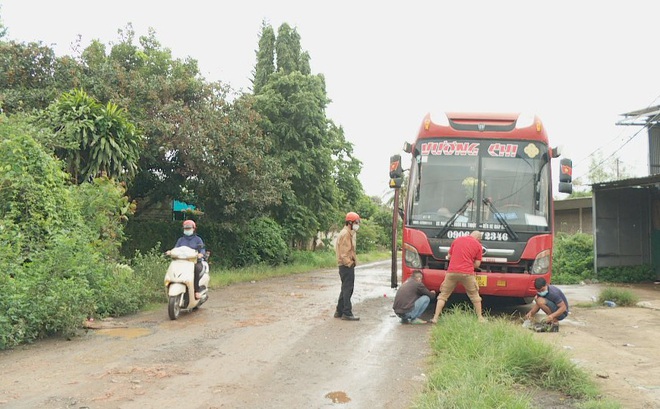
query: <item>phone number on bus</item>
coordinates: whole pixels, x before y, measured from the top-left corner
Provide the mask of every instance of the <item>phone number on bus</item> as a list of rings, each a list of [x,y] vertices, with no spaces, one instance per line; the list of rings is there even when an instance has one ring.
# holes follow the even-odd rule
[[[482,240],[487,241],[509,241],[509,237],[508,233],[504,232],[483,232]],[[447,238],[454,239],[459,237],[464,236],[470,235],[471,231],[460,231],[452,230],[447,233]]]

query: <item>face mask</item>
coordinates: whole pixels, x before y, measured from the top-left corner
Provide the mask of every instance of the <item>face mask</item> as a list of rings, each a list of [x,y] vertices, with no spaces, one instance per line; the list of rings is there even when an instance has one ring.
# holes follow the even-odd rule
[[[183,234],[187,236],[191,236],[193,234],[193,230],[191,229],[189,230],[185,230],[184,229]]]
[[[359,224],[353,224],[352,227],[353,230],[357,232],[359,230],[360,226]]]
[[[543,297],[547,295],[548,294],[548,290],[544,290],[546,291],[538,292],[537,293],[538,295]]]

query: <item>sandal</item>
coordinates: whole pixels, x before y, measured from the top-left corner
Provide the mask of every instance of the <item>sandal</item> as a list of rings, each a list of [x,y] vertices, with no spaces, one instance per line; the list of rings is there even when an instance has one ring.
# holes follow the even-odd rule
[[[419,325],[423,324],[427,324],[429,322],[420,319],[418,318],[417,318],[413,320],[409,323],[412,324]]]

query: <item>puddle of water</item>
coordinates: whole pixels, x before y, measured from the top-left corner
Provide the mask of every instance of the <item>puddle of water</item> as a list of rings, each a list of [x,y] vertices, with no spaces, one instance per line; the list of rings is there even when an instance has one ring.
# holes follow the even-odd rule
[[[133,339],[147,335],[148,335],[152,332],[148,329],[144,328],[108,328],[95,331],[97,333],[108,336],[125,338],[126,339]]]
[[[325,395],[325,398],[332,399],[330,400],[334,403],[347,403],[351,401],[351,400],[344,391],[336,391],[334,392],[330,392]]]

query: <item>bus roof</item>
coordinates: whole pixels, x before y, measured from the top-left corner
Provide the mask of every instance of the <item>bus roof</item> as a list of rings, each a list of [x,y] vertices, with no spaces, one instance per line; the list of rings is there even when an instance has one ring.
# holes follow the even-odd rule
[[[426,113],[418,134],[418,139],[432,138],[437,137],[492,139],[508,139],[531,140],[548,143],[547,135],[541,121],[536,115],[516,113],[482,113],[449,112],[437,114]]]

